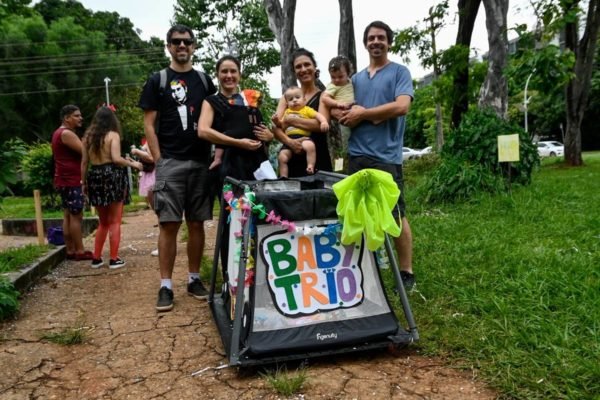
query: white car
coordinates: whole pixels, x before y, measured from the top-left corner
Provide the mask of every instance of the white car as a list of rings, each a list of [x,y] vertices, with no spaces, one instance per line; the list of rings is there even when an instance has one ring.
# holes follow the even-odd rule
[[[409,160],[416,159],[421,157],[421,152],[417,150],[412,149],[408,147],[403,147],[403,160]]]
[[[564,152],[564,146],[562,143],[554,141],[541,141],[537,143],[537,147],[538,153],[540,157],[550,157],[563,156]]]
[[[428,154],[430,154],[432,152],[432,148],[433,147],[429,146],[425,148],[420,151],[421,156]]]

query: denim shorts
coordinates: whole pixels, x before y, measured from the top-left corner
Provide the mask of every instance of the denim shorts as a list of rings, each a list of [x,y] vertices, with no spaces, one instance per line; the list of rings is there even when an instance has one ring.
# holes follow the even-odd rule
[[[84,207],[84,197],[83,192],[81,186],[67,186],[65,187],[57,187],[56,190],[60,194],[61,198],[61,205],[63,209],[67,209],[70,214],[77,215],[81,213]]]
[[[160,158],[157,162],[155,170],[156,174],[155,183],[153,188],[154,208],[160,223],[167,222],[182,222],[184,214],[187,221],[203,221],[212,219],[212,209],[210,200],[210,189],[208,185],[208,165],[194,160],[181,160]]]
[[[369,168],[381,170],[391,174],[399,189],[400,193],[396,207],[392,211],[393,216],[397,218],[399,214],[401,218],[406,216],[406,209],[404,195],[403,175],[402,164],[389,164],[364,156],[350,156],[348,166],[348,173],[351,174],[363,169]]]

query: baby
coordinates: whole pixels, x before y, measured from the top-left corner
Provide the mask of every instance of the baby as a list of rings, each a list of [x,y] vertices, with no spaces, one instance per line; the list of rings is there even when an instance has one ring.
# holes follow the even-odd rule
[[[353,72],[352,65],[349,59],[344,56],[336,56],[330,60],[328,67],[331,81],[327,86],[321,97],[323,103],[327,108],[330,114],[332,109],[349,110],[355,103],[354,92],[353,85],[350,78]],[[350,128],[340,124],[340,130],[345,143],[350,135]],[[382,120],[375,120],[373,124],[379,124]]]
[[[284,121],[283,126],[287,136],[293,139],[303,138],[301,143],[303,151],[306,153],[307,165],[306,173],[310,174],[314,174],[315,170],[316,156],[316,150],[314,142],[310,138],[311,132],[294,126],[287,117],[310,119],[317,119],[320,124],[320,131],[325,132],[329,131],[329,126],[325,117],[313,109],[307,106],[302,90],[299,87],[293,86],[285,90],[284,97],[287,103],[287,107],[282,119]],[[279,175],[282,177],[288,177],[288,163],[292,156],[292,152],[290,148],[284,145],[281,149],[278,156],[279,166]]]
[[[330,109],[338,108],[339,109],[349,109],[354,103],[354,92],[352,83],[350,77],[352,74],[352,66],[350,60],[343,56],[337,56],[330,60],[328,68],[330,75],[331,81],[327,86],[322,95],[322,99],[325,105]]]

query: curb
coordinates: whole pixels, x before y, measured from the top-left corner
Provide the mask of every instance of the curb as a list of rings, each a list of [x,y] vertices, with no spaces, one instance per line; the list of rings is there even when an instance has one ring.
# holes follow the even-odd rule
[[[30,265],[18,271],[11,272],[4,274],[19,292],[23,293],[33,285],[38,279],[47,274],[59,264],[66,259],[66,247],[63,245],[53,249],[43,257],[34,262]]]
[[[20,236],[37,236],[37,227],[36,220],[31,218],[6,218],[1,220],[3,235]],[[99,217],[84,217],[81,225],[83,237],[86,237],[96,230],[99,224]],[[43,218],[43,224],[44,236],[47,236],[47,232],[50,227],[62,227],[63,219],[62,217],[60,218]]]

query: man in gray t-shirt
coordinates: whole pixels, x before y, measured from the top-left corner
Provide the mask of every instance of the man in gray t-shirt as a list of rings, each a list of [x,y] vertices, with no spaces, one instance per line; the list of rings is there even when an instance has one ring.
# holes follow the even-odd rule
[[[402,153],[405,119],[413,98],[413,91],[411,75],[406,67],[390,61],[388,57],[389,48],[393,40],[393,32],[388,25],[380,21],[373,21],[364,31],[363,42],[369,54],[369,66],[352,77],[352,82],[354,86],[356,106],[349,110],[343,112],[339,122],[352,128],[348,146],[350,159],[348,166],[350,174],[366,168],[373,168],[389,172],[393,177],[401,192],[399,197],[397,206],[393,211],[394,216],[400,218],[402,227],[401,235],[394,240],[399,259],[401,276],[405,287],[410,290],[414,285],[415,281],[412,269],[412,233],[406,216],[403,190]]]

